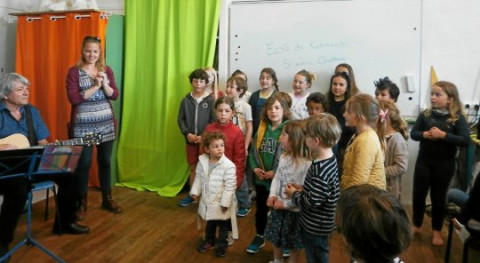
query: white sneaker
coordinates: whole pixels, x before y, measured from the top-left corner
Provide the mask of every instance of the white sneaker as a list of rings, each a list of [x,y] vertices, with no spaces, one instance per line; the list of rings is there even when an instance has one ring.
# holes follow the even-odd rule
[[[233,237],[233,235],[232,231],[228,231],[227,241],[228,245],[229,246],[233,245],[235,241]]]

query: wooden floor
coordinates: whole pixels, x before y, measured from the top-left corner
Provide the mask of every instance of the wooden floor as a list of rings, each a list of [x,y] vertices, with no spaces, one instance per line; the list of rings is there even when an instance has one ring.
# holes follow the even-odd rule
[[[51,201],[49,220],[43,221],[44,201],[36,203],[33,208],[33,237],[42,244],[67,262],[206,262],[210,263],[219,262],[268,262],[273,259],[271,247],[268,243],[261,252],[255,255],[246,254],[245,250],[254,235],[254,216],[253,211],[246,217],[238,219],[240,238],[233,246],[229,247],[225,258],[215,258],[213,249],[201,254],[195,250],[202,233],[196,230],[196,205],[184,208],[177,207],[177,203],[186,193],[174,198],[164,198],[150,192],[139,192],[121,187],[114,187],[114,197],[125,210],[120,214],[112,214],[100,209],[101,194],[93,189],[89,189],[89,202],[87,218],[83,223],[89,226],[92,231],[87,235],[66,235],[58,236],[51,233],[53,222],[54,205]],[[430,263],[443,262],[445,247],[434,247],[430,245],[431,235],[429,228],[429,218],[426,217],[424,233],[414,237],[410,246],[401,256],[404,261],[409,263],[414,262]],[[12,257],[10,262],[54,262],[51,258],[36,247],[23,246]],[[349,262],[348,253],[339,234],[333,234],[330,245],[331,249],[330,256],[331,262]],[[462,252],[462,243],[454,234],[451,262],[461,262]],[[15,237],[15,244],[22,240],[26,231],[24,215],[19,224]],[[480,253],[476,252],[470,254],[470,262],[480,262]],[[443,228],[446,236],[447,227]],[[300,262],[305,262],[303,255]]]

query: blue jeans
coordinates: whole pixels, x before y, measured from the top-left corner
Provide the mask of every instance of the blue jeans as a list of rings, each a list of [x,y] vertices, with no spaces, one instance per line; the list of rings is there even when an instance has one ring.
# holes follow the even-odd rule
[[[111,190],[111,156],[113,148],[114,141],[107,141],[94,146],[97,148],[98,177],[99,176],[100,185],[102,192],[107,192]],[[75,182],[79,196],[82,196],[86,195],[88,190],[89,172],[92,160],[93,150],[94,145],[90,145],[88,146],[84,146],[82,153],[79,159],[77,167],[75,172],[76,174],[76,182]]]
[[[458,206],[463,210],[469,198],[469,195],[463,191],[458,189],[453,188],[448,191],[447,196],[448,202],[451,202]]]
[[[236,195],[238,202],[238,208],[240,209],[244,208],[249,209],[251,206],[251,201],[249,198],[248,184],[247,183],[246,177],[245,175],[242,183],[239,189],[236,190]]]
[[[307,263],[329,263],[329,236],[311,234],[302,229],[302,235],[304,243],[305,248],[305,252]]]

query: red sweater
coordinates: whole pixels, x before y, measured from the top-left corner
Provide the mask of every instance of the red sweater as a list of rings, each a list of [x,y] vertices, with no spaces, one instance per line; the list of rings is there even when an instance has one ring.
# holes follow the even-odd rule
[[[245,168],[246,159],[245,142],[243,133],[240,128],[239,128],[230,121],[228,124],[224,125],[219,124],[217,120],[217,122],[207,125],[204,132],[208,132],[219,131],[223,133],[225,137],[225,156],[229,159],[234,163],[236,167],[236,171],[237,189],[239,189],[243,181]]]

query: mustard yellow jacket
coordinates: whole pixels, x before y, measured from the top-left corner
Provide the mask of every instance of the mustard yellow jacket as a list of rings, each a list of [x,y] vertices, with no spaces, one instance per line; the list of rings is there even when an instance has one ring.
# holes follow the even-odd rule
[[[370,129],[354,136],[345,153],[343,165],[343,173],[341,177],[341,189],[342,191],[351,186],[363,184],[370,184],[378,187],[382,189],[386,189],[386,179],[384,165],[384,153],[381,147],[381,143],[377,134],[373,129]]]

